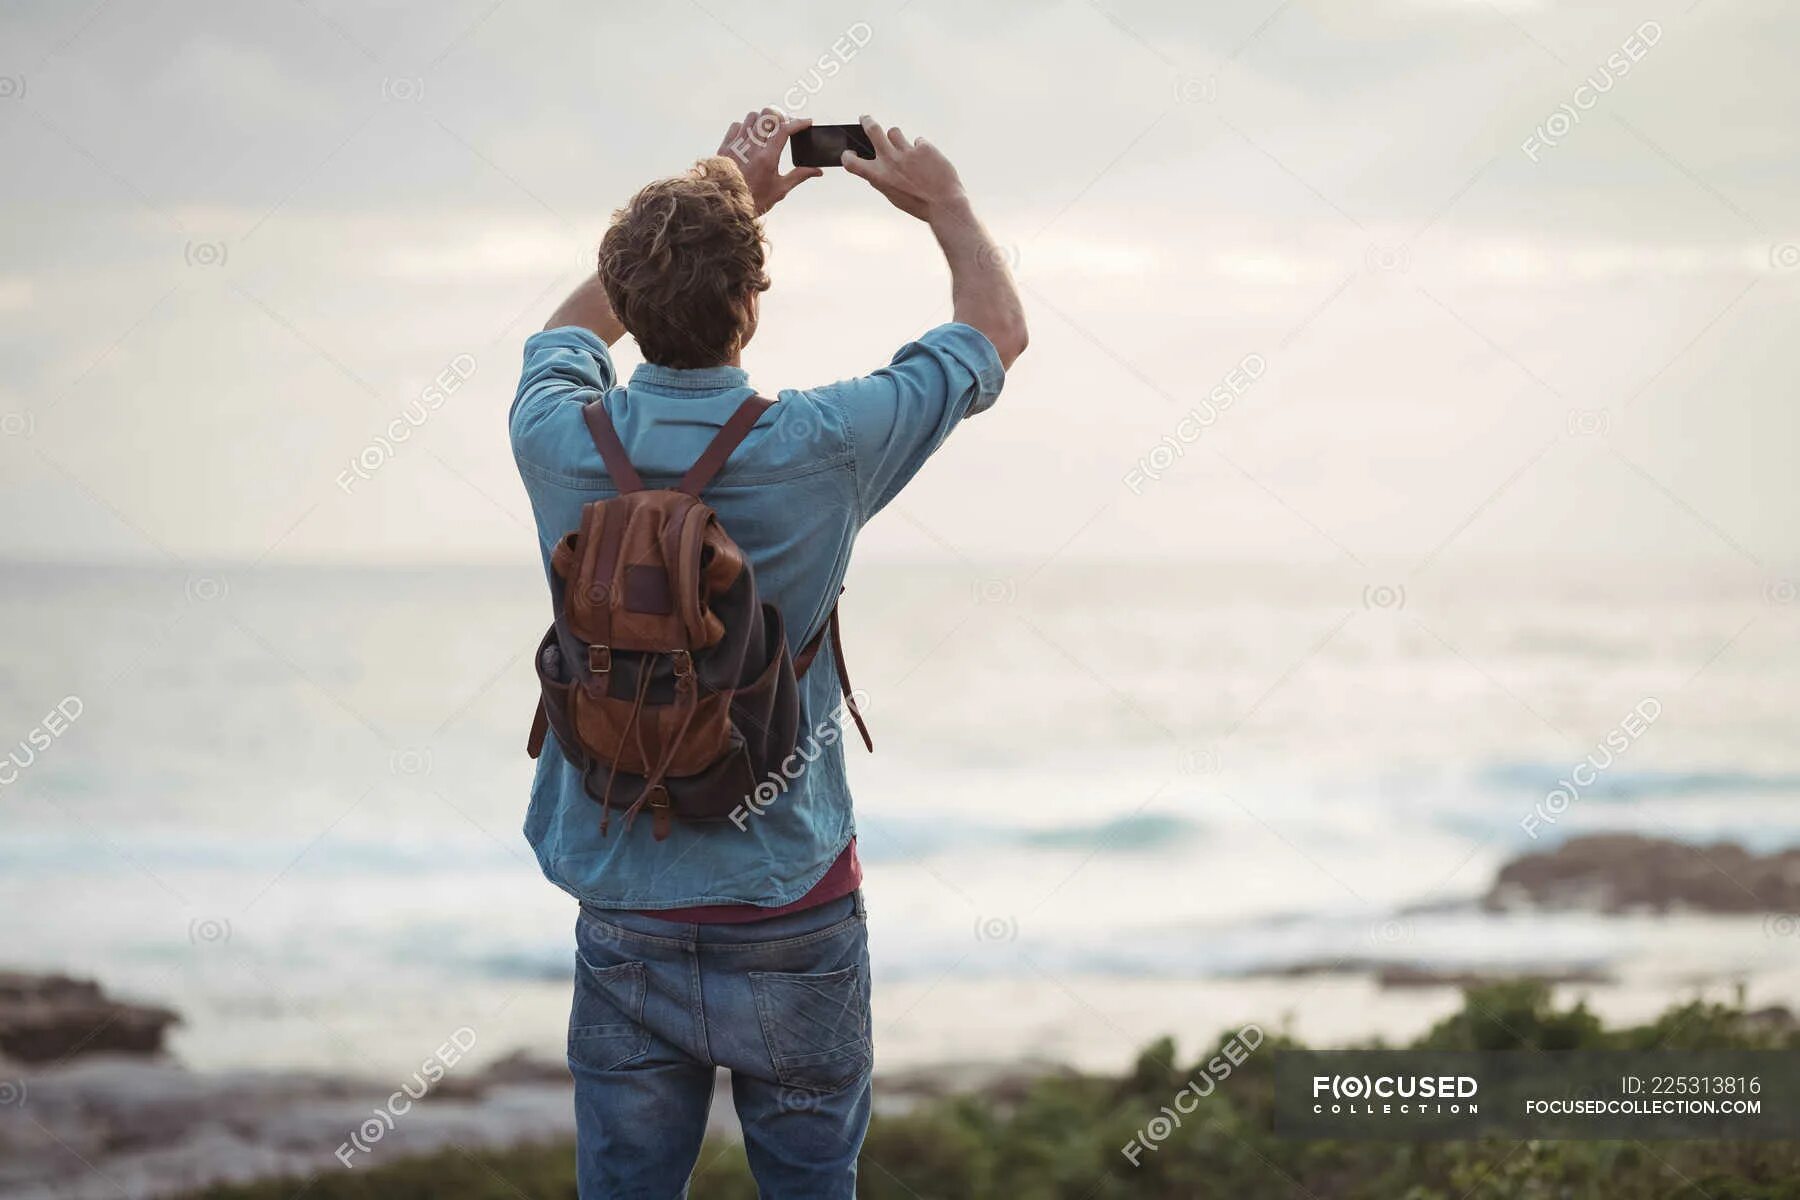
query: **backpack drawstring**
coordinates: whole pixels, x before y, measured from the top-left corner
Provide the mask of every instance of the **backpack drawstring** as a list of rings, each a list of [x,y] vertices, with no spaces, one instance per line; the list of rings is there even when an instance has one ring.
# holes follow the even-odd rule
[[[668,741],[659,762],[646,777],[644,787],[638,798],[625,812],[625,830],[629,830],[636,814],[656,790],[662,787],[662,781],[673,764],[673,759],[697,712],[698,698],[696,693],[688,704],[686,713],[677,731]],[[677,694],[684,690],[698,692],[692,671],[691,660],[688,660],[687,671],[677,670]],[[643,754],[640,738],[640,756],[647,761],[647,755]],[[667,832],[659,833],[656,840],[662,840]],[[678,656],[685,651],[675,651]]]
[[[651,673],[645,665],[640,667],[636,695],[620,740],[637,725],[647,694]],[[607,834],[610,818],[610,798],[618,773],[618,757],[616,754],[610,766],[607,783],[601,800],[603,813],[600,831],[603,838]],[[627,812],[627,819],[642,801],[642,796]],[[640,755],[642,744],[640,731],[639,737]]]

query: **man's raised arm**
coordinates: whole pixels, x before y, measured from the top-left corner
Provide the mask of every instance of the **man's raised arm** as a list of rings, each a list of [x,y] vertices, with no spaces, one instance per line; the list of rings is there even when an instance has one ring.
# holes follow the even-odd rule
[[[567,326],[578,326],[589,330],[610,347],[625,335],[625,328],[613,312],[600,277],[597,273],[585,279],[559,306],[544,327],[548,330]]]
[[[868,181],[895,206],[931,225],[952,274],[953,319],[979,329],[993,344],[1004,367],[1009,368],[1027,346],[1028,337],[1022,305],[1004,257],[976,217],[954,167],[938,149],[921,138],[912,142],[897,128],[885,129],[867,115],[861,120],[877,155],[872,161],[847,151],[842,162],[848,171]]]

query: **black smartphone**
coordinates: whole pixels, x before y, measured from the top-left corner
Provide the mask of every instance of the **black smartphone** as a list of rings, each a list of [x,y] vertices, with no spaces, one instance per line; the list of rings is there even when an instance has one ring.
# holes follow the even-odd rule
[[[792,162],[795,167],[811,166],[820,167],[840,166],[843,153],[847,150],[853,151],[862,159],[875,159],[874,149],[867,134],[860,124],[839,124],[835,125],[814,125],[793,134],[790,139]]]

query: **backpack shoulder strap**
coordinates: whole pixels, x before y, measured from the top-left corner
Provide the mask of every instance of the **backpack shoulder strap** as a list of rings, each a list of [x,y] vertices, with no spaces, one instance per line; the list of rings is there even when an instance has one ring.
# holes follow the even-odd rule
[[[860,711],[845,661],[837,606],[834,604],[820,630],[804,645],[796,656],[794,664],[796,678],[803,677],[812,664],[826,639],[830,640],[841,692],[847,709],[851,715],[868,750],[873,751],[872,739],[865,720]]]
[[[758,395],[753,395],[744,401],[726,422],[680,481],[677,490],[697,497],[724,465],[731,454],[741,443],[759,418],[774,402]]]
[[[621,494],[644,490],[642,480],[629,458],[607,411],[603,397],[583,406],[583,415],[589,432],[615,486]]]

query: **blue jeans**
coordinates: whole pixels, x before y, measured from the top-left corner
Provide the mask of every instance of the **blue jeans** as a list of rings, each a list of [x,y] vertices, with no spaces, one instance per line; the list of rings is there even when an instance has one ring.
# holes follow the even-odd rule
[[[872,1050],[865,910],[860,892],[812,909],[740,925],[678,923],[584,906],[577,924],[577,973],[567,1055],[575,1082],[579,1195],[583,1198],[670,1200],[684,1196],[704,1137],[717,1066],[727,1068],[749,1163],[762,1195],[772,1200],[854,1198],[857,1159],[870,1116]]]

